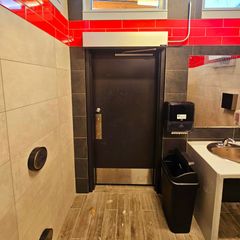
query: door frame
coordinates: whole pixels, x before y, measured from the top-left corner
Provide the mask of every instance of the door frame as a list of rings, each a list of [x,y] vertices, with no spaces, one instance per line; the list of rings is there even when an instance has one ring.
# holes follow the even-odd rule
[[[166,47],[160,47],[155,49],[156,61],[156,95],[155,104],[156,108],[155,113],[155,130],[154,157],[153,180],[153,185],[156,192],[160,192],[161,163],[162,155],[162,147],[163,125],[163,110],[164,96],[165,76],[166,54]],[[88,154],[88,165],[89,187],[90,192],[94,190],[96,183],[96,171],[94,159],[95,159],[95,155],[94,151],[95,147],[95,119],[94,98],[92,70],[92,52],[97,50],[95,48],[85,48],[85,64],[86,73],[85,77],[86,85],[86,100],[87,122],[87,132]],[[112,48],[112,50],[130,50],[127,48]],[[105,50],[102,47],[101,50]],[[139,51],[142,48],[138,48]],[[131,50],[134,48],[129,49]]]

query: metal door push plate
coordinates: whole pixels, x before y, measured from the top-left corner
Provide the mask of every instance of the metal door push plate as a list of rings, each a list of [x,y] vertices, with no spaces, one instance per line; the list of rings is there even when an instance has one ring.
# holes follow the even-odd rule
[[[30,154],[28,160],[28,166],[29,170],[35,171],[39,171],[45,164],[47,159],[47,151],[46,147],[36,147],[38,148],[34,148]]]
[[[96,126],[95,132],[96,130],[96,138],[97,140],[101,140],[102,138],[102,114],[100,113],[96,113],[95,116],[95,126],[96,124],[95,128]]]

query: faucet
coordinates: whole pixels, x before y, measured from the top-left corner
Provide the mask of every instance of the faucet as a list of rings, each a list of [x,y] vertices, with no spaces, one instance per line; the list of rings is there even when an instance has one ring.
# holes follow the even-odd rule
[[[223,146],[227,146],[231,144],[234,144],[235,142],[235,140],[231,138],[227,138],[223,140]]]
[[[223,147],[227,146],[240,147],[240,145],[236,143],[234,139],[230,138],[226,138],[226,140],[225,138],[221,144],[221,146],[225,146]]]

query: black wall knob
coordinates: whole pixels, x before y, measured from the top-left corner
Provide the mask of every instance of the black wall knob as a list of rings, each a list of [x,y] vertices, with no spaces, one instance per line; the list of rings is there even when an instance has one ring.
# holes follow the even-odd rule
[[[39,171],[45,164],[47,159],[47,151],[46,147],[38,147],[34,149],[33,149],[29,156],[28,161],[28,166],[29,170],[35,171]]]
[[[42,234],[39,240],[52,240],[53,236],[53,229],[45,229]]]

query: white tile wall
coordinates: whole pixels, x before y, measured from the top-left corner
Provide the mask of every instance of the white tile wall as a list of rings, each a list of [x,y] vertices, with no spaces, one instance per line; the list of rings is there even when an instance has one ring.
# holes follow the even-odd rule
[[[70,57],[69,48],[67,48],[60,42],[56,40],[55,39],[56,59],[56,66],[57,68],[66,69],[70,69]]]
[[[0,112],[3,112],[5,110],[4,103],[3,88],[2,84],[2,80],[1,65],[1,61],[0,63]]]
[[[9,161],[9,153],[8,142],[7,129],[6,120],[6,116],[5,112],[1,113],[0,114],[0,166],[8,161]]]
[[[12,179],[11,172],[10,162],[6,163],[0,167],[0,193],[1,191],[0,198],[0,230],[0,239],[6,240],[17,240],[18,238],[18,232],[14,202],[12,183]]]
[[[62,0],[63,8],[63,10],[62,14],[68,19],[68,1],[66,0]]]
[[[56,240],[65,216],[73,200],[75,192],[72,117],[69,48],[24,20],[0,7],[0,139],[0,240],[38,240],[44,228],[54,228],[54,240]],[[27,167],[28,157],[33,148],[44,145],[48,150],[48,157],[45,166],[38,172],[29,171]]]
[[[29,145],[31,145],[46,135],[51,131],[59,126],[58,109],[58,101],[55,99],[25,107],[16,109],[17,110],[9,111],[7,112],[8,126],[9,142],[11,157],[13,158],[20,153],[26,149]]]
[[[14,185],[15,197],[18,201],[26,192],[30,190],[30,195],[35,196],[38,191],[42,188],[45,182],[44,180],[47,176],[51,176],[52,172],[57,163],[56,158],[60,150],[59,130],[57,128],[41,139],[36,142],[32,144],[19,154],[12,158],[12,170]],[[30,172],[26,167],[27,161],[29,154],[32,150],[39,146],[43,146],[47,148],[48,152],[48,156],[47,161],[43,169],[39,172]]]
[[[37,28],[23,19],[12,13],[5,8],[1,7],[0,16],[0,31],[1,35],[0,42],[0,47],[1,59],[5,59],[9,60],[41,65],[44,66],[53,67],[57,66],[56,65],[55,40],[46,33]]]
[[[16,108],[39,102],[57,97],[57,87],[56,70],[55,68],[51,68],[28,64],[10,61],[3,60],[1,61],[2,69],[3,81],[5,100],[6,110],[10,110]]]
[[[58,92],[58,96],[60,97],[68,95],[71,95],[71,83],[69,82],[70,80],[70,72],[69,70],[61,69],[57,69],[57,76]]]
[[[70,110],[69,112],[69,108],[71,108],[71,103],[72,105],[71,99],[69,99],[69,96],[65,96],[63,97],[59,97],[58,101],[59,107],[59,119],[61,124],[65,123],[66,122],[70,122],[72,118],[72,115]]]

